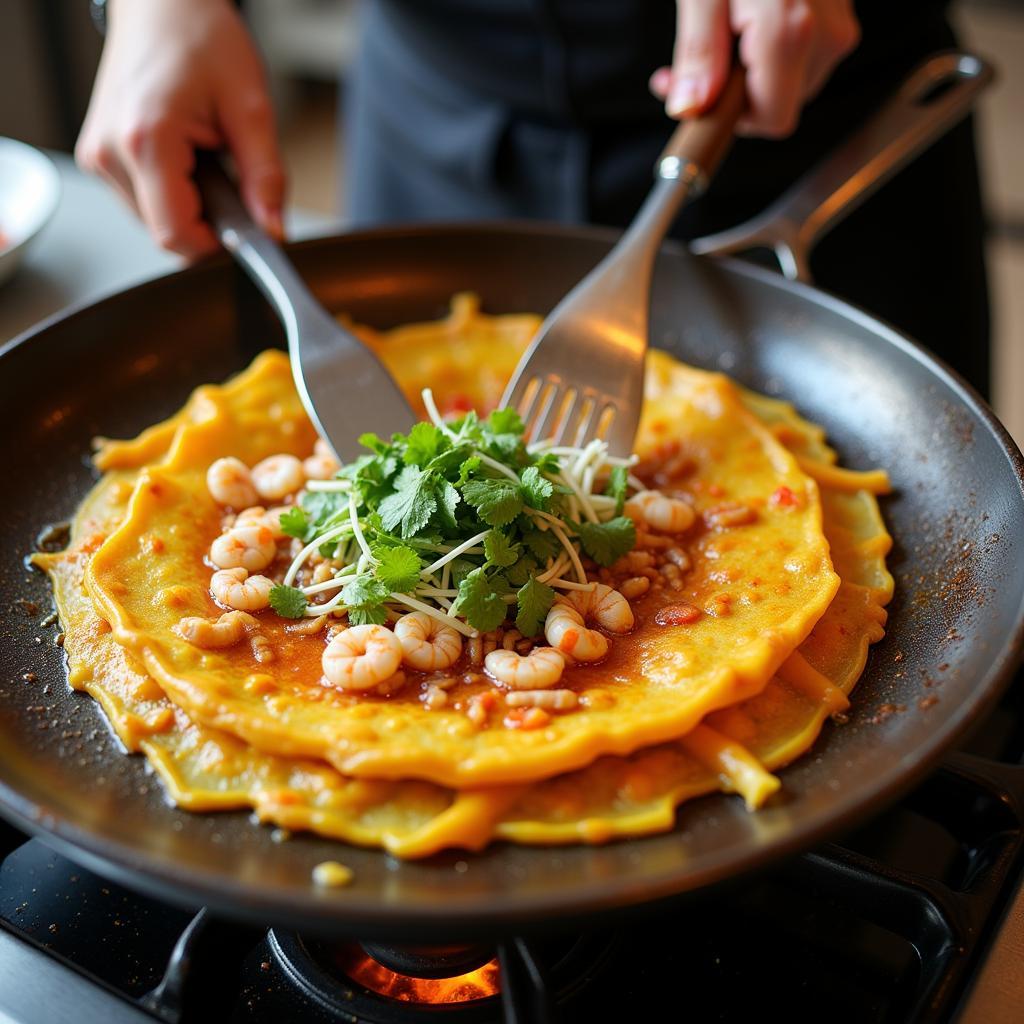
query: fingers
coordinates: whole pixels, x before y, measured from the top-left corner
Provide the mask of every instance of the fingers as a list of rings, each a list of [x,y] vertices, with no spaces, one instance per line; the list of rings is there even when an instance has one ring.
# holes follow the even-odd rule
[[[786,137],[795,130],[803,104],[820,89],[841,59],[854,48],[859,40],[859,31],[850,0],[732,0],[732,31],[740,37],[739,57],[747,69],[748,112],[737,127],[739,133],[775,138]]]
[[[124,141],[126,164],[139,213],[159,245],[193,260],[218,249],[218,244],[213,232],[203,219],[200,197],[192,178],[194,163],[194,144],[186,133],[170,125],[157,125],[151,128],[145,126],[129,131]]]
[[[780,138],[791,134],[796,126],[802,104],[805,78],[814,34],[813,14],[808,3],[800,2],[764,4],[762,0],[733,0],[733,27],[740,39],[739,56],[747,71],[748,112],[739,122],[737,130],[741,133]]]
[[[217,137],[201,130],[189,131],[188,126],[172,118],[127,118],[125,128],[108,139],[87,121],[76,146],[75,157],[80,168],[107,181],[134,212],[138,214],[158,244],[191,260],[216,250],[218,244],[211,230],[202,220],[200,199],[192,180],[195,145],[217,145]]]
[[[732,48],[728,0],[677,0],[677,27],[672,67],[669,77],[656,71],[651,84],[656,94],[661,95],[660,87],[667,84],[666,111],[671,117],[678,118],[702,113],[713,105],[725,83],[731,59]]]
[[[101,178],[109,184],[134,213],[139,214],[130,179],[114,148],[94,138],[87,125],[77,141],[74,154],[77,166],[83,171]]]
[[[261,81],[249,88],[238,88],[238,84],[222,90],[218,109],[221,126],[227,144],[235,159],[242,198],[249,212],[265,231],[277,238],[284,238],[282,213],[286,182],[282,159],[278,147],[271,104]]]
[[[805,99],[812,98],[821,90],[839,62],[856,48],[860,41],[860,27],[853,9],[852,0],[834,0],[819,7],[815,43],[812,47],[805,86]]]
[[[747,70],[748,112],[738,125],[739,133],[778,138],[791,134],[797,125],[803,104],[820,90],[839,63],[859,42],[860,34],[852,0],[677,0],[677,33],[672,68],[658,68],[649,79],[650,92],[663,101],[670,116],[694,116],[712,107],[725,81],[732,58],[733,37],[739,37],[739,58]]]

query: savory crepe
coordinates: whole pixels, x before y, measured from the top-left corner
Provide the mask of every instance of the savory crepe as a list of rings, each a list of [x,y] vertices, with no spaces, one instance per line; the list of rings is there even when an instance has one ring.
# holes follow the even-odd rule
[[[862,670],[868,644],[879,637],[892,582],[883,568],[888,538],[870,494],[824,491],[825,508],[839,500],[847,511],[833,533],[828,516],[824,524],[834,551],[874,585],[844,581],[837,597],[799,652],[793,654],[759,697],[709,718],[695,740],[652,748],[625,758],[603,757],[587,769],[538,784],[460,793],[427,784],[347,779],[320,762],[267,756],[224,733],[195,725],[161,693],[95,614],[82,583],[84,567],[99,543],[123,515],[135,470],[109,472],[79,509],[68,552],[38,557],[51,572],[65,630],[73,684],[97,696],[128,749],[145,751],[177,804],[197,811],[252,806],[262,820],[294,829],[312,829],[349,842],[384,846],[400,856],[422,856],[449,845],[477,848],[495,835],[531,844],[597,840],[670,828],[678,802],[722,787],[741,791],[753,807],[778,787],[766,770],[788,762],[809,746],[829,714],[845,707],[844,696]],[[804,454],[815,434],[780,403],[769,404],[789,444]],[[128,442],[118,456],[123,463],[138,463],[159,453]],[[818,667],[832,670],[835,687]]]
[[[293,632],[289,621],[270,610],[259,618],[264,651],[273,651],[274,671],[264,671],[249,645],[199,646],[183,634],[182,621],[215,621],[224,609],[211,590],[210,558],[223,531],[224,509],[208,491],[207,472],[219,460],[232,459],[251,467],[271,458],[309,456],[313,443],[283,353],[267,352],[227,391],[207,389],[203,415],[180,425],[165,459],[142,472],[123,521],[90,560],[86,577],[91,596],[120,644],[135,655],[175,703],[197,721],[224,730],[267,752],[323,759],[345,774],[370,778],[418,778],[458,787],[527,782],[583,766],[604,754],[625,753],[688,733],[707,713],[756,694],[819,619],[839,587],[822,530],[819,491],[794,458],[746,408],[736,387],[724,377],[677,367],[668,386],[647,403],[636,447],[642,463],[658,476],[668,464],[667,447],[675,469],[654,499],[684,503],[696,524],[683,539],[648,533],[654,558],[671,549],[687,569],[679,586],[651,587],[631,601],[630,631],[612,642],[599,662],[572,664],[559,686],[577,697],[573,709],[547,718],[541,728],[510,728],[504,708],[495,706],[481,722],[466,713],[479,697],[494,692],[494,680],[482,672],[456,672],[444,707],[430,709],[422,699],[434,673],[405,666],[405,684],[383,695],[323,685],[324,638]],[[633,578],[642,560],[610,560],[611,575],[585,577],[604,589]],[[481,489],[498,491],[503,479],[485,479]],[[533,534],[504,544],[520,550]],[[356,561],[346,559],[337,579]],[[472,530],[487,523],[471,517]]]

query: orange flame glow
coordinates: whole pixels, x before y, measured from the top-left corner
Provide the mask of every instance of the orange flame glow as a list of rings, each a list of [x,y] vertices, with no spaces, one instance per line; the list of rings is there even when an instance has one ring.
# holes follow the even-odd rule
[[[360,948],[336,954],[337,961],[348,977],[372,991],[396,1000],[424,1004],[443,1004],[462,1003],[493,996],[499,992],[499,965],[496,959],[471,972],[454,977],[438,979],[422,979],[393,972],[366,954]]]

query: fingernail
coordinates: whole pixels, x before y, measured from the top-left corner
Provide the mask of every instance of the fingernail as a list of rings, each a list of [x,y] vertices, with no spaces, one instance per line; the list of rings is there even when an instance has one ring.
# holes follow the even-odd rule
[[[675,117],[683,116],[692,112],[699,107],[703,99],[703,87],[702,82],[699,78],[691,76],[682,76],[674,79],[667,99],[666,108],[669,115]]]

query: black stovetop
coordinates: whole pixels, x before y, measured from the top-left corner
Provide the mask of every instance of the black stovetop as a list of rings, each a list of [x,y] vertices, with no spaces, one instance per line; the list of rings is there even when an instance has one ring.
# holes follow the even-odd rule
[[[986,956],[1004,911],[1020,885],[1024,832],[1024,687],[1018,683],[974,736],[916,791],[857,832],[705,899],[593,928],[585,937],[554,936],[503,943],[500,953],[508,997],[469,1005],[455,1019],[510,1021],[696,1020],[747,1021],[776,1009],[793,1021],[890,1022],[951,1020]],[[239,925],[164,904],[104,880],[5,825],[0,828],[0,1019],[112,1024],[145,1020],[258,1022],[356,1020],[406,1021],[410,1007],[367,995],[357,983],[319,971],[319,982],[295,981],[295,951],[313,950],[322,963],[329,959],[331,943]],[[543,971],[574,949],[547,977],[547,1005],[540,995],[534,963]]]

